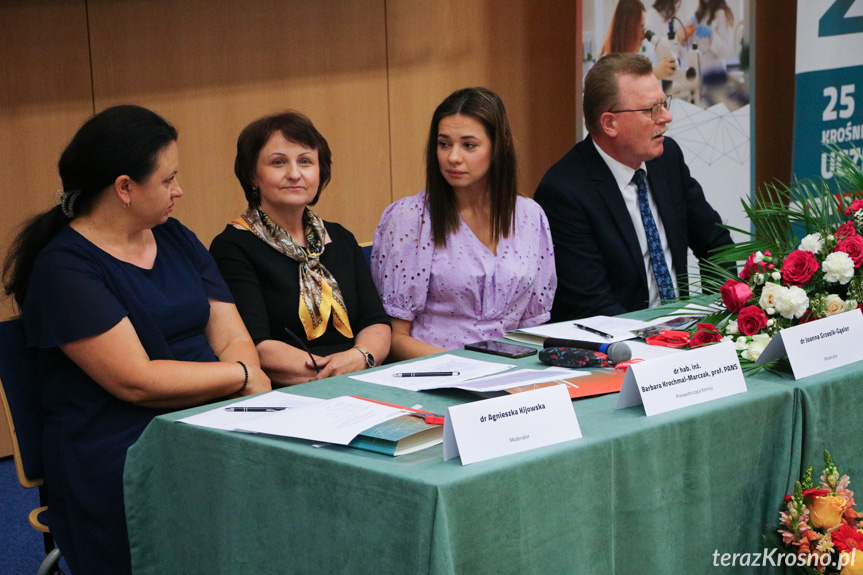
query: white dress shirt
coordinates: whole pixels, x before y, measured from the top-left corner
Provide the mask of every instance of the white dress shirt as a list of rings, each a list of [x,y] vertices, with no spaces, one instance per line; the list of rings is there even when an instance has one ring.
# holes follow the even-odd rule
[[[658,284],[653,272],[647,240],[637,199],[637,187],[632,180],[636,170],[629,167],[614,159],[593,142],[598,152],[609,168],[619,188],[635,230],[643,258],[643,263],[646,273],[649,296],[649,307],[655,307],[661,303]],[[660,238],[667,266],[671,275],[675,293],[678,293],[677,273],[672,264],[672,258],[663,223],[654,202],[649,182],[645,175],[645,181],[648,191],[648,201]],[[642,163],[641,167],[647,175],[646,163]]]

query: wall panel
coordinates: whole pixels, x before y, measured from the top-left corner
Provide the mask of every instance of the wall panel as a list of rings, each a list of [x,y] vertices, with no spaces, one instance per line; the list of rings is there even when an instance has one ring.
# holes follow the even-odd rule
[[[60,185],[55,164],[66,142],[77,128],[92,112],[85,6],[83,0],[48,2],[8,0],[0,3],[0,203],[3,223],[0,235],[0,253],[4,254],[21,221],[53,205],[54,192]],[[9,456],[12,450],[4,415],[0,412],[0,457]],[[17,313],[10,298],[0,298],[0,318],[5,319]]]
[[[175,2],[171,0],[89,0],[96,110],[120,103],[135,103],[155,109],[180,130],[181,183],[186,194],[174,210],[177,217],[197,233],[205,245],[246,207],[242,191],[233,173],[236,138],[244,125],[263,114],[293,107],[309,116],[328,141],[333,153],[333,177],[317,208],[322,217],[342,223],[362,241],[370,240],[381,212],[390,200],[384,11],[384,0],[340,1],[292,0],[283,2],[215,0]]]
[[[61,186],[56,167],[59,156],[65,145],[83,121],[92,114],[92,104],[85,4],[83,0],[49,1],[6,0],[0,3],[0,201],[3,224],[0,228],[0,251],[4,255],[21,221],[54,205],[54,192]],[[14,311],[10,298],[0,298],[0,319],[13,315]]]
[[[547,168],[564,154],[575,142],[576,62],[576,3],[547,0],[524,1],[518,0],[387,0],[387,19],[391,137],[394,199],[414,194],[424,186],[424,151],[430,119],[435,107],[454,90],[469,86],[484,86],[496,92],[504,101],[516,141],[520,172],[519,191],[531,197]]]

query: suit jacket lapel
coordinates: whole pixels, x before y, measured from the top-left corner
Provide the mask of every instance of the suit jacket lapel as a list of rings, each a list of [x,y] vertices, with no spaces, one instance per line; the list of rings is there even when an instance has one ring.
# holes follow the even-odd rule
[[[617,184],[610,170],[603,159],[597,151],[592,139],[588,136],[591,141],[585,148],[587,157],[586,165],[591,178],[594,191],[607,208],[626,245],[634,267],[638,272],[645,286],[647,285],[646,273],[643,263],[643,258],[633,223]]]
[[[686,272],[686,264],[685,247],[682,261],[679,246],[687,246],[686,238],[680,238],[681,232],[686,232],[673,224],[676,220],[673,210],[672,200],[665,168],[659,158],[647,162],[647,174],[652,196],[665,231],[666,238],[669,244],[676,273]]]

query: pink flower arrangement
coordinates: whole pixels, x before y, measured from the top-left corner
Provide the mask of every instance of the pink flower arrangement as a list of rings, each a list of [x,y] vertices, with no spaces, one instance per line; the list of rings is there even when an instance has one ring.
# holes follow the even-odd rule
[[[737,278],[727,279],[718,288],[722,306],[719,311],[705,316],[691,334],[690,347],[698,347],[721,341],[732,342],[743,362],[755,362],[775,334],[782,329],[841,313],[863,309],[863,237],[863,199],[855,199],[845,210],[845,198],[838,212],[846,215],[846,221],[836,222],[836,216],[832,215],[833,224],[825,228],[819,228],[799,240],[790,235],[785,240],[791,244],[788,248],[750,252]],[[738,250],[735,255],[746,253]]]
[[[829,452],[824,451],[825,469],[820,478],[820,487],[813,487],[811,466],[806,472],[802,480],[795,483],[794,493],[785,497],[785,510],[780,512],[780,527],[778,532],[786,549],[798,556],[797,565],[807,565],[807,572],[828,575],[849,575],[857,573],[862,566],[857,564],[858,559],[863,560],[863,554],[857,555],[858,551],[863,552],[863,532],[860,528],[862,519],[856,512],[853,492],[848,489],[850,481],[847,475],[840,475]]]

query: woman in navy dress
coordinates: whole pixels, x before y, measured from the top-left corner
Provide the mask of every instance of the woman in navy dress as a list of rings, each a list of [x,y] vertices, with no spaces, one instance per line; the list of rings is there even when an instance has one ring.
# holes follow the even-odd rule
[[[174,201],[183,194],[178,182],[177,131],[157,114],[136,106],[116,106],[99,113],[84,124],[62,154],[58,166],[64,188],[57,193],[60,205],[35,217],[24,228],[4,263],[5,292],[14,295],[22,314],[29,345],[38,349],[44,418],[45,483],[49,509],[49,527],[73,574],[115,574],[132,572],[124,512],[122,478],[126,452],[155,415],[216,399],[270,390],[270,381],[260,369],[256,350],[211,257],[192,232],[170,217]]]

